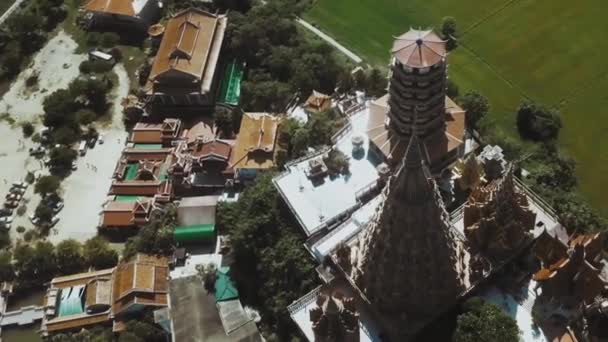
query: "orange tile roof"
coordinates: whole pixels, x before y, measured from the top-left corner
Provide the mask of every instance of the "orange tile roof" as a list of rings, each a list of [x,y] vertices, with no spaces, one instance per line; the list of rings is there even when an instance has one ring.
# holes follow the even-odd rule
[[[95,12],[103,12],[128,16],[136,16],[135,10],[133,4],[133,0],[92,0],[84,5],[85,10]]]
[[[139,122],[134,126],[130,137],[130,141],[136,144],[158,144],[163,143],[165,139],[177,138],[181,127],[181,121],[178,119],[167,118],[161,123],[149,123]]]
[[[232,146],[228,143],[220,140],[216,140],[204,142],[199,140],[192,144],[193,145],[188,148],[192,149],[191,156],[198,158],[205,158],[214,157],[225,160],[229,160],[232,149]]]
[[[240,130],[234,146],[231,161],[232,168],[267,169],[274,166],[274,156],[276,141],[278,134],[278,129],[281,119],[278,117],[265,113],[245,113],[242,118]]]
[[[149,84],[145,87],[150,91],[154,84],[172,84],[178,87],[183,87],[186,79],[193,83],[211,83],[205,75],[213,75],[225,29],[227,19],[225,15],[215,15],[199,9],[192,8],[178,13],[168,21],[164,35],[153,64],[149,77]]]
[[[102,227],[130,227],[136,224],[135,217],[135,213],[144,210],[143,214],[148,213],[153,201],[152,199],[142,199],[135,201],[112,201],[106,204],[102,213]]]
[[[139,253],[133,260],[121,263],[116,269],[114,274],[113,297],[113,306],[112,310],[115,315],[119,314],[129,306],[135,303],[156,306],[163,306],[167,304],[168,274],[168,263],[167,259],[163,257],[147,256]]]

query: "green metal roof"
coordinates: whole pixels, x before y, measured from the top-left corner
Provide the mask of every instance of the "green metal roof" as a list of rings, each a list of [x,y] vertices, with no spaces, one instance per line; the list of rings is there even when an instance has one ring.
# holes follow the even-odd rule
[[[196,242],[207,241],[215,239],[215,224],[201,224],[199,225],[183,226],[179,226],[174,229],[174,240],[179,243]]]
[[[219,102],[232,105],[238,105],[240,100],[241,81],[243,77],[244,71],[243,65],[235,60],[233,62],[227,65],[222,82],[219,100]]]
[[[75,315],[80,314],[84,312],[84,308],[83,297],[85,289],[85,285],[80,285],[67,288],[61,289],[61,294],[58,313],[59,317]]]
[[[238,290],[237,290],[235,285],[229,274],[231,269],[228,267],[222,267],[216,271],[215,292],[216,302],[225,301],[239,298]]]
[[[135,163],[131,164],[130,164],[126,167],[124,179],[128,181],[133,180],[137,177],[138,170],[139,168],[139,164]]]
[[[147,150],[160,149],[162,148],[162,144],[134,144],[133,148],[138,149],[143,149]]]
[[[133,195],[116,195],[115,197],[115,201],[122,202],[132,202],[137,201],[140,197],[141,196]]]

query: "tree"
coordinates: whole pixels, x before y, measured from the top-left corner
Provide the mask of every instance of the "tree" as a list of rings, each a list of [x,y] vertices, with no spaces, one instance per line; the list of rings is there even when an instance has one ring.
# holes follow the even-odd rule
[[[85,265],[82,253],[82,245],[78,241],[71,239],[65,240],[58,243],[56,247],[56,261],[59,274],[64,275],[79,273],[85,269]]]
[[[457,35],[457,26],[456,21],[454,17],[444,17],[442,21],[441,32],[443,39],[447,40],[447,48],[449,52],[457,47],[457,43],[456,39]]]
[[[0,282],[10,281],[14,280],[15,276],[14,268],[13,266],[11,253],[7,251],[2,251],[0,254]]]
[[[52,134],[53,140],[55,143],[63,145],[71,145],[79,141],[80,137],[80,131],[78,127],[70,126],[65,125],[53,130]]]
[[[120,40],[120,36],[117,34],[113,32],[105,32],[101,34],[100,41],[101,46],[105,48],[113,48],[118,44]]]
[[[385,94],[387,90],[388,84],[386,75],[382,73],[379,69],[373,68],[369,73],[366,84],[367,84],[367,91],[370,96],[379,97]]]
[[[456,99],[459,95],[459,88],[458,86],[452,79],[448,78],[447,80],[446,95],[452,99]]]
[[[98,115],[94,112],[88,109],[82,109],[76,112],[76,120],[80,126],[81,125],[85,126],[94,122],[97,116]]]
[[[28,138],[31,137],[35,130],[33,124],[30,122],[26,122],[22,124],[22,130],[24,137]]]
[[[226,138],[231,138],[234,132],[234,128],[232,120],[232,116],[230,110],[223,108],[216,108],[214,116],[215,125],[221,133],[221,137],[222,136]]]
[[[15,247],[14,254],[15,263],[14,264],[17,275],[17,279],[20,287],[25,288],[36,288],[51,280],[56,275],[56,270],[54,248],[51,242],[44,241],[38,241],[34,248],[24,244],[20,244]]]
[[[50,165],[51,169],[55,169],[61,171],[66,171],[70,170],[73,163],[77,156],[77,152],[71,148],[60,146],[60,147],[52,149],[49,156],[50,158]]]
[[[463,108],[466,112],[466,122],[468,126],[473,129],[477,129],[480,121],[486,116],[490,108],[488,99],[477,91],[469,91],[463,96],[461,100],[461,104]]]
[[[39,218],[41,224],[42,223],[49,223],[52,219],[54,215],[53,209],[48,206],[41,202],[42,203],[39,203],[35,210],[35,216]]]
[[[133,320],[127,321],[126,325],[125,332],[130,333],[139,338],[143,341],[148,342],[166,342],[166,335],[163,330],[154,323],[153,318],[151,314],[147,314],[142,320]]]
[[[350,163],[348,157],[341,151],[336,149],[332,149],[328,154],[326,158],[324,158],[324,162],[328,169],[329,175],[339,175],[337,174],[347,175],[350,173],[349,170]]]
[[[59,189],[61,184],[61,180],[57,177],[52,175],[47,175],[49,176],[44,176],[40,177],[36,183],[34,188],[34,192],[43,196],[52,193],[56,193]]]
[[[145,225],[138,231],[137,235],[127,240],[123,254],[123,258],[132,258],[136,253],[169,255],[173,249],[173,233],[177,216],[177,212],[175,206],[169,205],[162,214],[152,218],[149,223]]]
[[[116,251],[112,249],[107,241],[103,238],[98,236],[90,239],[85,242],[83,248],[83,257],[85,264],[99,270],[113,267],[117,265],[118,261],[118,255]]]
[[[557,139],[560,130],[562,126],[559,112],[556,110],[550,109],[542,105],[529,101],[524,101],[520,106],[517,113],[517,126],[521,136],[526,139],[529,139],[537,141],[548,141]]]
[[[518,342],[520,333],[516,322],[496,305],[491,303],[485,302],[478,298],[474,298],[465,303],[465,312],[457,318],[457,327],[453,337],[453,342]]]

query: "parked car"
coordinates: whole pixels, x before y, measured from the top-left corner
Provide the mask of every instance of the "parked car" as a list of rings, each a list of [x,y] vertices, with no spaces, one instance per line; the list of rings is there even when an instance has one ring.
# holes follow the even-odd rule
[[[17,187],[12,187],[9,191],[10,193],[17,194],[21,195],[21,196],[25,193],[26,189]]]
[[[19,201],[11,200],[13,201],[6,201],[4,204],[5,207],[8,208],[15,208],[19,206]]]
[[[10,193],[5,196],[6,200],[15,201],[20,201],[22,197],[20,194],[12,193]]]
[[[54,216],[51,221],[49,225],[50,228],[54,227],[59,221],[60,220],[59,217],[55,216]]]
[[[6,217],[1,217],[0,219],[0,223],[5,224],[9,224],[13,222],[13,217],[11,216],[4,216]]]
[[[8,208],[0,208],[0,217],[8,216],[12,216],[13,212],[13,210]]]
[[[63,208],[64,207],[64,203],[61,201],[52,206],[52,208],[55,214],[59,213]]]
[[[29,149],[29,154],[33,156],[37,155],[41,155],[45,153],[46,153],[46,148],[42,146],[38,146]]]
[[[73,162],[71,168],[72,171],[76,171],[77,170],[77,166],[76,162]]]
[[[103,144],[104,142],[104,138],[102,134],[99,134],[98,139],[98,144]]]
[[[28,183],[21,181],[23,182],[15,182],[11,185],[14,187],[17,187],[25,189],[30,185]]]
[[[0,223],[0,228],[7,229],[5,230],[10,230],[12,226],[12,224],[10,223],[6,223],[4,224]]]
[[[86,140],[82,140],[80,143],[78,150],[80,156],[84,156],[86,154],[87,148],[87,144]]]
[[[31,223],[37,226],[40,222],[40,218],[36,216],[34,216],[36,215],[32,213],[28,215],[28,219],[29,218]]]

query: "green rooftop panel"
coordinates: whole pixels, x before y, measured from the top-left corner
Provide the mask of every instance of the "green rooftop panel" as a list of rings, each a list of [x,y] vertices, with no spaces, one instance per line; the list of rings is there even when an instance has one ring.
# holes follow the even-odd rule
[[[216,302],[225,301],[239,298],[239,294],[234,282],[229,275],[230,271],[230,267],[222,267],[216,271],[216,275],[215,290]]]
[[[140,197],[141,196],[133,195],[116,195],[115,197],[115,201],[122,202],[132,202],[137,201]]]
[[[162,144],[134,144],[133,148],[137,149],[150,150],[158,149],[162,149]]]
[[[235,60],[226,67],[222,81],[221,89],[220,93],[219,102],[232,105],[238,105],[240,101],[240,97],[241,83],[243,77],[244,71],[243,65]]]
[[[124,179],[128,181],[133,180],[137,177],[138,170],[139,168],[139,164],[135,163],[131,164],[130,164],[126,167]]]

